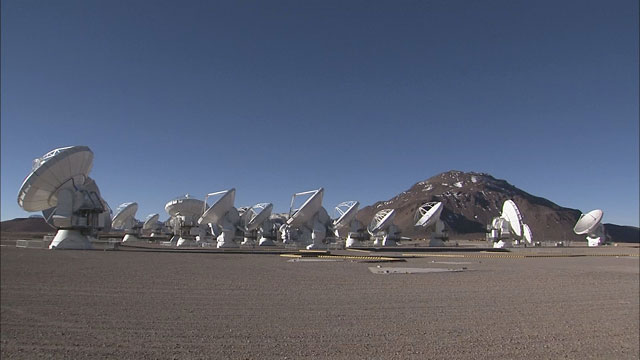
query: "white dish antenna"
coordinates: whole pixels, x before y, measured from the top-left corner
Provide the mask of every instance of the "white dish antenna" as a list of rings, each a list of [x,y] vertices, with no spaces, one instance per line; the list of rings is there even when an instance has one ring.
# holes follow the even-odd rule
[[[511,200],[506,200],[503,205],[502,212],[502,217],[506,219],[509,223],[512,231],[516,238],[522,238],[523,234],[523,223],[521,214],[516,204]]]
[[[98,230],[104,229],[108,230],[111,226],[111,216],[109,206],[101,196],[95,181],[88,176],[93,164],[93,152],[86,146],[69,146],[55,149],[34,160],[32,169],[23,182],[19,191],[17,200],[20,207],[27,211],[42,211],[46,222],[59,229],[49,248],[68,249],[86,249],[93,248],[88,236],[95,237]]]
[[[199,224],[218,224],[220,221],[233,207],[235,199],[235,188],[227,190],[218,192],[210,193],[205,197],[205,201],[203,206],[206,206],[206,201],[209,197],[220,196],[216,202],[204,212],[198,221]]]
[[[390,225],[391,225],[392,221],[396,214],[394,209],[384,209],[377,212],[369,225],[368,230],[372,235],[384,230]]]
[[[444,207],[443,202],[428,202],[419,207],[415,217],[416,219],[415,226],[427,228],[435,224],[440,217],[442,211]]]
[[[189,194],[175,199],[168,202],[165,206],[165,211],[172,217],[180,216],[193,217],[199,217],[203,212],[203,208],[207,205],[204,201],[197,199],[193,198],[192,199]]]
[[[341,228],[350,226],[351,221],[355,219],[360,203],[357,201],[347,201],[339,204],[335,207],[336,212],[341,215],[333,222],[334,227],[338,229]]]
[[[135,202],[126,202],[117,207],[112,220],[112,227],[116,229],[130,229],[136,224],[135,215],[138,209],[138,204]]]
[[[533,240],[532,237],[533,239],[532,233],[530,228],[527,224],[523,224],[523,237],[527,243],[532,244]]]
[[[155,213],[157,214],[150,214],[146,219],[143,224],[142,229],[144,230],[155,229],[157,225],[157,223],[159,219],[159,214]]]
[[[246,229],[248,231],[252,231],[256,229],[266,220],[270,217],[272,212],[273,206],[271,203],[260,203],[255,205],[248,209],[246,214],[247,218]]]
[[[294,227],[298,227],[310,221],[313,217],[322,207],[322,201],[324,189],[322,188],[316,190],[297,193],[293,195],[290,208],[289,218],[287,221],[287,225]],[[294,211],[293,206],[296,197],[305,195],[310,195],[300,208]]]
[[[92,168],[93,160],[93,152],[86,146],[71,146],[52,150],[40,158],[34,160],[32,169],[23,182],[18,195],[18,203],[20,207],[29,212],[42,211],[58,205],[58,191],[62,188],[72,187],[76,188],[84,184]]]
[[[585,214],[582,214],[574,227],[574,232],[579,235],[586,234],[591,234],[595,232],[599,225],[603,217],[603,211],[599,209],[595,209]]]

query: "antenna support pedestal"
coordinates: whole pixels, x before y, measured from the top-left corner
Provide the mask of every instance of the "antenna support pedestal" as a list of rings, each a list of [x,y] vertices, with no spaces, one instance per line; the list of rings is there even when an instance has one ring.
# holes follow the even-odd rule
[[[71,229],[59,229],[49,247],[49,249],[80,249],[78,250],[94,249],[88,237],[79,230]]]
[[[122,242],[125,243],[123,242],[135,241],[139,241],[135,234],[126,234],[123,238]]]

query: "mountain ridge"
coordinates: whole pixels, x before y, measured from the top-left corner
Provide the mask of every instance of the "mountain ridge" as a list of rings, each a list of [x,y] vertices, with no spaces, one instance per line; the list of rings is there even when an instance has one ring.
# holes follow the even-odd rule
[[[396,209],[396,216],[394,222],[401,230],[403,236],[422,238],[428,237],[428,232],[414,227],[414,215],[418,207],[428,201],[441,201],[444,206],[441,217],[449,230],[450,236],[465,238],[483,238],[486,231],[486,227],[494,217],[499,216],[505,200],[510,199],[516,203],[523,217],[523,221],[529,225],[533,233],[534,241],[585,241],[584,236],[573,233],[573,227],[581,214],[580,210],[561,206],[545,198],[534,195],[516,187],[503,179],[498,179],[489,174],[480,172],[466,172],[451,170],[416,183],[408,189],[385,201],[380,201],[360,209],[356,217],[364,224],[369,224],[375,213],[386,208]],[[633,237],[638,228],[608,224],[608,228],[614,229],[613,234],[616,238],[629,242],[638,242],[638,236]]]

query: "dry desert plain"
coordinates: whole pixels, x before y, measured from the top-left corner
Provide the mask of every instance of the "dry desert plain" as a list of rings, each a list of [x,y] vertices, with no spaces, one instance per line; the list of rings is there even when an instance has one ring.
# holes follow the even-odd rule
[[[1,358],[133,358],[137,359],[178,358],[298,359],[303,358],[360,359],[463,359],[504,358],[637,359],[639,355],[639,271],[638,248],[580,249],[584,253],[622,253],[634,256],[541,257],[537,258],[494,257],[489,254],[468,254],[463,257],[434,256],[408,259],[399,263],[370,263],[345,259],[338,261],[296,261],[277,255],[137,252],[131,251],[55,251],[5,246],[1,247]],[[368,267],[455,268],[465,271],[418,274],[373,274]]]

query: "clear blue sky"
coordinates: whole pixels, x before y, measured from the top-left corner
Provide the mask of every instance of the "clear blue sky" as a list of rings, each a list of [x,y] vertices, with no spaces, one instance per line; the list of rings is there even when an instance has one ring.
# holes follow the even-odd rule
[[[139,202],[138,219],[157,211],[165,220],[164,203],[186,192],[202,199],[206,193],[237,187],[236,206],[273,201],[276,211],[287,211],[292,193],[325,186],[325,206],[329,212],[342,200],[359,200],[364,206],[390,197],[429,177],[451,169],[491,173],[528,192],[583,211],[601,207],[605,212],[604,222],[639,225],[638,0],[365,1],[174,1],[96,0],[56,1],[2,0],[1,159],[1,219],[28,216],[16,203],[17,192],[34,159],[56,147],[87,144],[95,153],[92,175],[112,209],[127,201]]]

